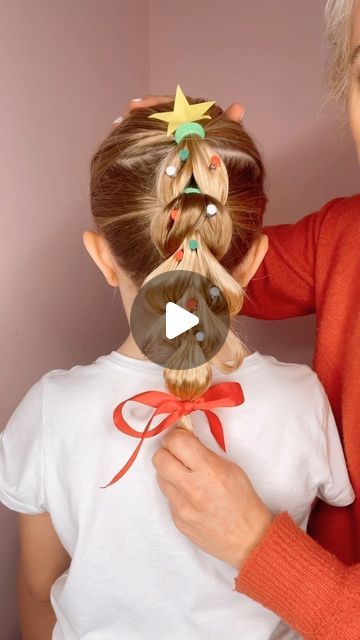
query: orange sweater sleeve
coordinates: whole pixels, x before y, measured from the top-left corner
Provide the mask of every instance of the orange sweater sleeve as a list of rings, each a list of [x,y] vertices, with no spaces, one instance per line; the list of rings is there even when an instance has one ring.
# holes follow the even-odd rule
[[[333,555],[326,551],[294,523],[287,513],[277,515],[264,538],[249,557],[235,580],[235,590],[245,594],[259,602],[276,613],[301,633],[305,640],[360,640],[360,564],[349,567],[343,564]],[[316,312],[316,287],[318,242],[322,226],[330,210],[341,198],[330,202],[319,211],[307,216],[295,224],[264,228],[264,232],[269,236],[269,250],[264,261],[247,290],[248,297],[242,311],[248,315],[265,319],[277,319],[309,314]]]
[[[263,228],[263,232],[269,237],[269,249],[263,262],[247,288],[245,302],[241,312],[246,315],[267,320],[276,319],[281,319],[316,313],[316,292],[315,287],[318,241],[322,225],[333,205],[343,199],[338,198],[329,202],[317,212],[310,214],[294,224],[286,224]]]
[[[355,640],[360,638],[360,565],[347,566],[341,563],[336,557],[325,550],[295,524],[288,514],[285,512],[277,515],[263,539],[248,558],[239,574],[235,579],[235,590],[245,594],[272,610],[301,633],[305,640]]]

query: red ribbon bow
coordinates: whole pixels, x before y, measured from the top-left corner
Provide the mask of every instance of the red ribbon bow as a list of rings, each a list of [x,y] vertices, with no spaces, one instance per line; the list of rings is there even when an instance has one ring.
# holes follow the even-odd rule
[[[114,424],[122,432],[133,437],[140,438],[140,442],[127,462],[108,484],[99,488],[106,488],[121,478],[132,465],[138,454],[145,438],[153,437],[176,423],[181,416],[189,414],[194,411],[199,410],[204,412],[208,420],[211,432],[213,436],[221,448],[226,451],[224,436],[221,422],[217,415],[211,411],[212,408],[240,406],[244,401],[244,396],[240,384],[235,382],[218,383],[211,387],[200,397],[193,401],[183,401],[173,395],[159,391],[149,391],[135,395],[116,406],[113,415]],[[125,421],[122,415],[122,410],[125,404],[130,401],[137,402],[156,409],[147,423],[143,432],[136,431]],[[156,415],[167,413],[170,414],[155,427],[150,429],[151,422]]]

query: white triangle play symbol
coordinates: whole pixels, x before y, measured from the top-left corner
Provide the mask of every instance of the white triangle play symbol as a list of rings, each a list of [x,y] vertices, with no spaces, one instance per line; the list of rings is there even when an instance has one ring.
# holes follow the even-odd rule
[[[199,319],[195,314],[191,313],[174,303],[168,302],[166,305],[166,337],[169,339],[173,339],[193,327],[199,324]]]

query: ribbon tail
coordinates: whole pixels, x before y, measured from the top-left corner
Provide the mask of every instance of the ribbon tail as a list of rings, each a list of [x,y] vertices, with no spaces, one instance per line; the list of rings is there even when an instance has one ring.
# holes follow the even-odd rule
[[[132,454],[127,462],[122,468],[112,479],[109,483],[103,486],[100,486],[100,488],[105,488],[109,486],[119,480],[127,471],[131,467],[138,455],[138,454],[146,436],[146,434],[150,427],[153,418],[155,414],[155,412],[151,417],[146,426],[143,432],[139,443]]]
[[[127,462],[122,468],[112,479],[109,483],[103,486],[100,486],[100,488],[105,488],[111,485],[119,480],[128,470],[132,465],[137,457],[137,456],[144,441],[143,437],[132,454]]]
[[[211,411],[205,410],[206,415],[208,420],[211,432],[213,436],[223,451],[226,452],[226,448],[223,430],[221,422],[217,415]]]
[[[139,443],[132,454],[127,462],[122,468],[112,479],[109,483],[103,486],[100,486],[100,488],[105,488],[118,481],[128,470],[132,465],[136,459],[138,455],[145,438],[149,437],[149,434],[156,435],[164,430],[176,422],[182,413],[178,411],[164,419],[160,424],[149,432],[150,425],[153,419],[161,410],[161,408],[155,411],[148,422],[143,432]]]

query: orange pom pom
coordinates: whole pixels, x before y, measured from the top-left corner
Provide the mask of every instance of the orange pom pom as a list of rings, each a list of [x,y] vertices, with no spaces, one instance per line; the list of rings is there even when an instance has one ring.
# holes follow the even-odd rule
[[[179,262],[183,259],[184,253],[182,249],[179,249],[174,255],[175,260],[177,260]]]
[[[170,216],[173,221],[177,220],[180,214],[180,213],[179,209],[174,209],[170,211]]]
[[[220,164],[221,161],[219,156],[215,155],[213,155],[210,160],[210,162],[209,169],[212,170],[216,169]]]
[[[198,305],[197,301],[195,298],[191,298],[186,301],[186,308],[188,311],[192,311],[196,309]]]

